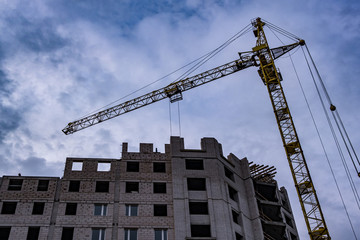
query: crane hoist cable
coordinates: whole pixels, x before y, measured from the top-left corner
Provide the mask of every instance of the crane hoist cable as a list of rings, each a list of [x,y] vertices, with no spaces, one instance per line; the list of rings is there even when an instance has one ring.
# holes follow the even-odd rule
[[[177,79],[173,81],[173,83],[183,78],[185,78],[188,76],[204,64],[219,53],[236,40],[247,33],[251,30],[251,23],[244,27],[244,28],[234,35],[229,39],[221,45],[203,57],[201,60],[188,70],[177,78]]]
[[[357,168],[356,166],[356,162],[354,161],[354,157],[357,161],[358,166],[360,169],[360,162],[355,150],[345,128],[345,127],[335,106],[332,102],[325,85],[321,77],[312,57],[309,50],[305,44],[305,46],[308,54],[311,61],[312,65],[314,68],[318,78],[323,91],[328,101],[334,120],[337,124],[338,130],[342,136],[344,144],[346,147],[350,158],[353,163],[355,169],[357,173],[358,177],[360,177],[360,172]],[[344,136],[345,134],[346,138]]]
[[[332,103],[330,96],[316,66],[308,48],[306,44],[305,45],[306,50],[317,75],[321,86],[324,93],[329,104],[333,117],[348,153],[351,160],[354,166],[356,173],[360,178],[360,173],[358,169],[360,167],[360,163],[359,159],[353,146],[352,142],[349,137],[339,114],[336,108]],[[283,45],[285,43],[273,32],[275,31],[291,39],[299,39],[298,37],[281,28],[274,25],[264,20],[267,24],[266,25],[270,30]],[[355,162],[354,157],[357,161],[357,163]],[[356,166],[358,163],[358,167]],[[295,52],[292,53],[295,54]]]
[[[297,70],[296,69],[292,56],[297,52],[293,52],[292,54],[289,53],[287,54],[290,59],[293,69],[297,79],[299,85],[306,104],[313,123],[315,128],[321,145],[326,159],[328,164],[339,195],[346,215],[350,226],[354,235],[355,239],[357,239],[357,237],[354,229],[353,224],[348,211],[342,194],[332,166],[326,150],[315,119],[311,109],[310,106],[309,102],[306,95]],[[270,30],[279,41],[283,44],[284,44],[282,40],[278,37],[274,31],[275,29],[269,27]],[[357,199],[355,195],[355,198],[359,208],[359,204]],[[284,59],[287,56],[283,56]],[[297,48],[296,51],[298,50]]]
[[[333,134],[333,138],[336,143],[341,160],[348,178],[349,183],[353,192],[355,199],[360,211],[360,198],[353,180],[346,162],[344,155],[340,146],[337,139],[336,134]],[[293,54],[288,53],[290,59],[296,75],[300,88],[302,92],[309,111],[315,127],[325,155],[331,170],[333,172],[331,164],[326,151],[315,120],[313,115],[308,101],[303,88],[299,77],[296,70],[292,57],[291,56],[299,49],[295,49],[297,50]],[[312,72],[304,51],[302,46],[301,48],[310,72],[318,94],[322,102],[321,95],[318,88]],[[349,153],[349,149],[344,138],[343,134],[340,129],[339,124],[336,117],[334,115],[334,119],[341,135],[346,148]],[[275,33],[272,28],[269,28],[276,38],[283,44],[284,44],[282,40]],[[335,175],[333,175],[333,180],[337,183]],[[325,109],[324,104],[322,104],[326,116],[327,114]],[[329,126],[332,130],[331,120],[329,123]],[[354,168],[358,172],[353,160]],[[332,111],[332,115],[335,112],[338,114],[338,111]],[[309,56],[310,54],[308,49],[305,43]],[[327,94],[327,98],[330,99],[328,92]],[[342,197],[340,190],[339,191],[339,195]],[[325,87],[325,83],[321,85]],[[353,150],[357,158],[354,148]],[[345,129],[344,125],[342,129]],[[350,139],[349,141],[352,147]],[[316,64],[312,61],[314,65]],[[327,93],[326,87],[325,90]],[[344,206],[346,209],[345,205]]]
[[[259,17],[251,22],[256,40],[256,44],[251,51],[239,53],[239,57],[235,60],[193,76],[185,78],[161,88],[122,103],[79,120],[70,123],[62,130],[64,134],[68,135],[83,129],[93,126],[102,122],[162,100],[170,98],[171,103],[182,99],[182,92],[186,91],[224,77],[253,66],[258,67],[258,72],[260,77],[267,89],[285,151],[288,162],[292,175],[309,235],[312,240],[329,240],[331,239],[321,208],[313,182],[310,174],[296,129],[289,109],[281,82],[282,78],[280,71],[276,67],[273,61],[295,48],[305,44],[305,40],[299,40],[291,44],[274,48],[270,48],[263,28],[265,24]]]
[[[311,69],[309,62],[303,49],[303,52],[311,75],[317,92],[324,112],[331,131],[336,145],[343,165],[350,185],[357,204],[360,210],[360,204],[359,206],[360,199],[356,187],[352,178],[352,174],[350,174],[350,171],[345,160],[345,158],[335,132],[334,128],[332,124],[329,116],[326,110],[325,104],[323,100],[321,95],[320,90],[315,80],[315,78],[312,70]]]
[[[194,64],[190,69],[186,71],[178,77],[171,83],[173,83],[179,80],[188,76],[201,66],[212,58],[227,47],[236,40],[247,33],[251,30],[251,24],[249,24],[246,26],[241,30],[235,34],[222,44],[218,47],[185,65],[179,68],[152,82],[124,96],[105,105],[82,116],[77,119],[78,120],[82,119],[86,117],[102,110],[138,92],[160,81],[165,79],[174,74],[185,68]]]

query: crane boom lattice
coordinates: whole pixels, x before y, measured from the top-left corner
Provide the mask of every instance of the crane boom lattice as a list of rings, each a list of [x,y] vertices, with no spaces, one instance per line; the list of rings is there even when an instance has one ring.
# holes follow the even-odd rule
[[[252,66],[259,67],[258,73],[266,86],[269,94],[288,161],[296,188],[300,203],[311,240],[331,240],[318,199],[303,152],[294,124],[285,96],[281,83],[282,79],[281,74],[274,64],[274,60],[287,53],[300,45],[305,45],[304,41],[299,39],[296,43],[271,49],[269,48],[263,27],[266,24],[259,18],[252,22],[256,39],[257,37],[256,45],[251,51],[247,52],[239,53],[240,58],[236,60],[204,72],[172,83],[167,86],[99,112],[69,123],[62,131],[67,135],[137,109],[167,98],[174,102],[182,99],[182,92],[186,91],[229,75]]]
[[[285,96],[281,83],[282,78],[280,72],[276,69],[272,55],[268,45],[266,37],[263,28],[264,23],[259,18],[252,22],[255,29],[254,33],[257,38],[257,42],[253,50],[257,52],[257,56],[260,63],[259,74],[267,88],[271,101],[283,143],[291,171],[296,188],[307,227],[311,240],[323,240],[331,239],[329,235],[320,205],[303,152],[294,124]]]

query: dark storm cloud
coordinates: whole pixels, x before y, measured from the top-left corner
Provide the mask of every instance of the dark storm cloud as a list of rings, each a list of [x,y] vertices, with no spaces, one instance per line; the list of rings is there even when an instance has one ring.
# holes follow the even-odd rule
[[[64,1],[52,1],[50,4],[51,7],[55,7],[59,9],[61,13],[59,15],[62,20],[65,21],[77,19],[88,20],[99,23],[106,24],[115,24],[124,27],[133,27],[143,19],[157,14],[166,12],[179,13],[191,16],[198,13],[193,9],[189,8],[184,1],[160,0],[162,1],[147,1],[145,5],[143,0],[121,1],[112,0],[104,2],[102,1],[91,1],[83,0],[75,1],[68,0]],[[217,1],[220,5],[222,1]]]
[[[30,19],[23,16],[18,12],[14,12],[11,14],[20,14],[14,19],[13,16],[9,16],[6,20],[8,21],[8,26],[10,26],[14,32],[14,37],[19,43],[21,45],[30,50],[37,52],[47,52],[55,50],[64,47],[68,43],[66,39],[62,38],[56,31],[57,24],[56,24],[55,20],[45,18],[41,19]]]
[[[56,162],[54,163],[48,163],[45,158],[33,157],[29,157],[19,162],[21,165],[21,169],[18,170],[21,171],[22,175],[30,175],[49,176],[60,177],[61,171],[59,170],[63,168],[63,163]]]
[[[21,119],[21,114],[17,109],[12,107],[6,106],[3,103],[4,99],[8,97],[11,93],[13,91],[14,87],[12,83],[7,77],[5,73],[0,69],[0,143],[2,143],[6,136],[9,132],[13,131],[19,127]]]
[[[0,143],[2,143],[8,133],[13,131],[17,129],[19,126],[22,119],[22,117],[20,113],[15,109],[14,109],[0,105]]]
[[[61,171],[64,167],[64,162],[59,162],[49,163],[46,159],[39,157],[29,157],[25,159],[10,159],[4,155],[0,155],[0,172],[4,175],[15,175],[20,174],[24,176],[35,176],[33,175],[42,176],[61,177],[62,171]],[[3,170],[6,169],[6,171]]]

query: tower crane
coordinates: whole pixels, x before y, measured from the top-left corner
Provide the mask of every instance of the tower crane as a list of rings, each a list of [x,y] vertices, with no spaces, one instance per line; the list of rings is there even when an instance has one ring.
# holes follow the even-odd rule
[[[263,82],[267,88],[274,112],[296,189],[309,235],[311,240],[331,240],[315,189],[295,127],[285,96],[284,91],[281,84],[282,78],[281,74],[274,64],[274,60],[278,58],[299,46],[305,45],[305,41],[300,39],[295,43],[275,48],[270,48],[267,41],[263,27],[265,24],[259,17],[258,19],[251,21],[256,39],[256,44],[251,51],[239,53],[239,59],[225,64],[199,74],[172,83],[167,86],[99,112],[69,123],[62,131],[67,135],[137,109],[167,98],[172,102],[182,100],[182,92],[186,91],[221,78],[234,73],[253,66],[258,67],[258,72]]]

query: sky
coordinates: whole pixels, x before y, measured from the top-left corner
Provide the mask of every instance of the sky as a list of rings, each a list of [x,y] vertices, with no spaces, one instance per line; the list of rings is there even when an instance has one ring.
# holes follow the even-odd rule
[[[341,116],[356,151],[360,151],[360,114],[358,105],[360,101],[360,69],[358,65],[360,53],[360,5],[359,1],[311,0],[296,1],[280,0],[276,1],[202,0],[161,0],[155,1],[127,0],[89,1],[45,0],[1,0],[0,5],[0,127],[0,175],[47,176],[62,176],[66,157],[88,157],[121,158],[121,143],[128,142],[130,151],[138,151],[139,142],[151,143],[162,152],[171,135],[184,137],[186,148],[199,149],[201,137],[214,137],[222,144],[225,156],[232,152],[240,158],[247,157],[249,161],[276,167],[278,184],[288,190],[298,229],[301,239],[309,239],[266,88],[259,77],[256,68],[250,68],[184,93],[184,100],[171,105],[165,100],[67,136],[61,131],[68,123],[95,111],[149,84],[215,49],[258,17],[284,29],[305,40],[329,93]],[[333,239],[356,239],[349,222],[302,93],[296,75],[298,74],[321,135],[356,235],[360,238],[360,210],[353,195],[308,69],[302,50],[298,49],[276,61],[276,65],[282,72],[284,89],[330,234]],[[250,32],[237,40],[199,69],[195,74],[237,59],[239,52],[250,51],[255,44],[254,35]],[[138,92],[126,99],[131,99],[164,86],[177,79],[182,72],[177,73]],[[266,29],[270,47],[276,47],[289,40]],[[359,191],[360,181],[350,161],[346,159],[355,185]]]

